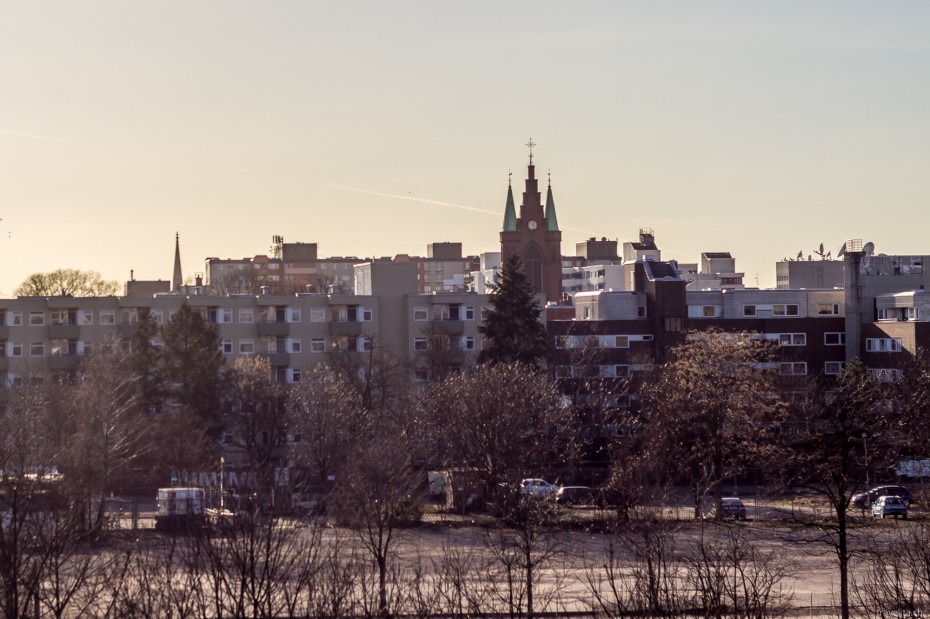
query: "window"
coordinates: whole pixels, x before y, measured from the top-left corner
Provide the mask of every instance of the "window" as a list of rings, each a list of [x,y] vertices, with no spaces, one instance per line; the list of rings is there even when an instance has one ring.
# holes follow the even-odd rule
[[[368,307],[361,307],[359,310],[359,321],[366,322],[370,322],[372,319],[372,308]]]
[[[825,332],[824,335],[824,346],[836,346],[845,345],[845,332]]]
[[[825,362],[824,369],[824,375],[840,375],[845,368],[845,362],[835,361],[829,361]]]
[[[799,305],[795,304],[774,304],[772,307],[773,316],[799,316]]]
[[[573,337],[569,336],[562,335],[555,338],[556,347],[562,349],[568,349],[572,348],[572,338]]]
[[[475,307],[466,306],[464,309],[464,320],[475,320]]]
[[[288,339],[288,352],[293,353],[301,353],[301,339]]]
[[[22,343],[18,342],[8,342],[8,356],[13,357],[21,357],[23,353],[23,347]]]
[[[897,382],[901,380],[903,376],[903,371],[899,369],[870,368],[869,372],[881,382]]]
[[[422,352],[428,350],[428,337],[414,337],[414,350]]]
[[[629,348],[629,337],[624,335],[615,335],[614,348]]]
[[[100,310],[100,325],[115,325],[115,310]]]
[[[867,352],[877,352],[881,353],[888,352],[901,352],[902,348],[902,342],[901,338],[866,338],[866,348]]]
[[[806,346],[806,333],[784,333],[778,335],[778,346]]]
[[[710,305],[702,306],[702,317],[714,317],[717,315],[716,310],[716,306]]]
[[[310,318],[311,322],[326,322],[326,312],[325,308],[315,307],[317,308],[311,308],[310,313]]]
[[[743,305],[743,315],[747,317],[756,316],[756,305]]]
[[[30,344],[30,357],[40,357],[45,355],[45,346],[44,342],[34,342]]]
[[[315,353],[321,353],[325,352],[325,339],[321,338],[311,338],[310,352]]]
[[[418,367],[414,369],[414,377],[415,381],[420,382],[424,382],[428,380],[428,369],[426,368]]]
[[[681,317],[665,317],[663,320],[663,327],[665,332],[673,333],[682,331],[684,322]]]
[[[55,325],[68,325],[68,314],[69,313],[67,309],[53,309],[50,313],[50,324]]]
[[[362,352],[366,352],[371,351],[371,338],[365,337],[360,337],[357,341],[357,351]]]
[[[584,340],[584,344],[585,348],[600,348],[600,338],[595,335],[588,335],[590,336],[585,336]]]
[[[778,364],[779,373],[785,375],[807,375],[807,366],[806,362],[783,362]]]
[[[78,355],[83,356],[89,356],[93,354],[93,342],[85,341],[79,341],[77,348]]]
[[[52,339],[50,342],[50,356],[57,357],[65,356],[69,354],[68,340],[60,339]]]
[[[40,326],[45,324],[45,313],[41,311],[31,311],[29,317],[29,326]]]
[[[561,365],[556,367],[556,374],[557,378],[566,379],[572,378],[572,366],[566,365]]]
[[[217,312],[217,322],[223,324],[227,324],[232,323],[232,310],[229,308],[220,308]]]
[[[614,365],[614,375],[617,377],[625,377],[629,375],[629,366],[625,365]]]
[[[239,309],[238,314],[238,319],[239,323],[254,323],[254,309]]]
[[[294,307],[289,307],[287,310],[287,321],[291,323],[299,323],[301,320],[301,312],[300,308]]]
[[[475,342],[475,338],[472,336],[464,336],[461,341],[461,345],[464,350],[475,350],[476,346]]]
[[[254,354],[254,341],[251,339],[244,339],[239,341],[239,354]]]
[[[120,312],[120,324],[134,324],[138,323],[138,308],[122,308]]]
[[[817,315],[840,315],[839,304],[822,303],[817,303]]]
[[[301,380],[301,368],[292,368],[288,370],[290,374],[289,381],[291,383],[299,383]]]
[[[23,316],[21,312],[10,312],[8,320],[9,320],[9,326],[23,326]]]
[[[915,307],[906,307],[907,313],[907,319],[914,321],[918,320],[919,316],[919,308]]]
[[[220,349],[223,354],[232,354],[233,350],[233,345],[231,340],[227,340],[223,339],[221,343]]]

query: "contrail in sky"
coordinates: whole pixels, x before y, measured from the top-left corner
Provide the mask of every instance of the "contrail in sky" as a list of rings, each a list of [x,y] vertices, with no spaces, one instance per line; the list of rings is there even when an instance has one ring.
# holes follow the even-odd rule
[[[330,184],[327,184],[329,187],[342,190],[355,192],[382,197],[407,200],[429,204],[454,208],[491,215],[498,215],[498,212],[469,206],[416,197],[409,195],[392,194],[370,190]]]
[[[67,142],[67,140],[59,138],[31,134],[0,129],[0,134],[4,134],[18,137],[22,137],[41,140],[47,141],[60,142]]]
[[[407,200],[470,211],[485,214],[500,216],[501,212],[463,205],[416,197],[409,195],[392,194],[365,189],[331,184],[325,184],[329,187],[341,190],[356,192],[381,197]],[[563,231],[570,230],[587,234],[596,234],[589,230],[571,227],[564,227]]]

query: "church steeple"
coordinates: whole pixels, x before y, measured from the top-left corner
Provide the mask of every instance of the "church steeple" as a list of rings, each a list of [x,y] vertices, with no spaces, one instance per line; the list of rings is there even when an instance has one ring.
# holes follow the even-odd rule
[[[547,224],[547,230],[553,232],[559,231],[554,201],[551,184],[551,173],[549,179],[545,211],[545,217]]]
[[[176,242],[172,283],[172,291],[176,292],[180,291],[183,282],[181,264],[179,244],[179,235],[176,231]]]
[[[510,177],[513,173],[508,173],[508,189],[504,220],[502,230],[505,232],[515,232],[517,228],[516,212],[515,207]]]

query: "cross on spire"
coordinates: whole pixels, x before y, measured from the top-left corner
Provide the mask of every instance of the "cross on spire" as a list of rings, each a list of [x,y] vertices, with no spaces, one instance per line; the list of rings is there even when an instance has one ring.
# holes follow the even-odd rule
[[[533,149],[536,145],[537,144],[532,141],[531,137],[528,142],[524,145],[529,148],[529,164],[533,166]]]

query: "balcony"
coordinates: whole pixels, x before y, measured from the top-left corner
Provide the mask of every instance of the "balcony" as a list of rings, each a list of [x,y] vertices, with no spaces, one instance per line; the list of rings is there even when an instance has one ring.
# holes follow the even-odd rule
[[[5,357],[0,357],[0,372],[7,372],[9,369],[9,360]],[[4,343],[0,343],[1,346]]]
[[[51,371],[60,371],[73,370],[77,369],[80,363],[81,357],[72,355],[70,356],[55,356],[47,358],[47,368]]]
[[[257,332],[260,337],[283,337],[288,335],[290,330],[289,323],[283,322],[259,322],[257,325]]]
[[[277,352],[275,353],[263,353],[262,355],[269,359],[269,362],[272,367],[288,367],[290,364],[290,353]]]
[[[130,338],[134,335],[138,325],[135,323],[121,323],[117,325],[117,333],[119,337],[124,338]]]
[[[435,335],[460,335],[464,333],[465,327],[464,321],[460,320],[453,320],[447,319],[445,320],[433,320],[431,323],[431,333]]]
[[[0,325],[0,340],[8,340],[9,338],[9,327],[4,325]]]
[[[75,340],[79,338],[80,334],[80,328],[78,325],[70,324],[62,324],[58,325],[49,325],[47,328],[47,337],[50,339],[66,339]]]
[[[329,322],[330,326],[329,331],[330,335],[335,336],[343,335],[346,336],[360,336],[363,331],[363,323],[359,322],[347,322]]]

